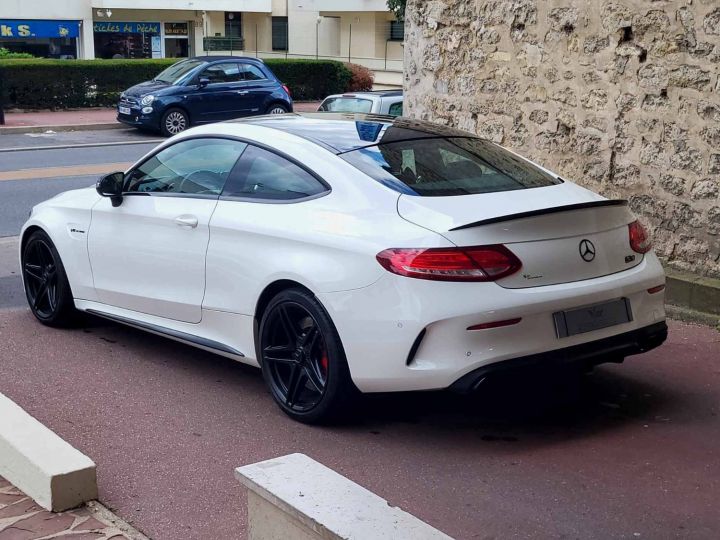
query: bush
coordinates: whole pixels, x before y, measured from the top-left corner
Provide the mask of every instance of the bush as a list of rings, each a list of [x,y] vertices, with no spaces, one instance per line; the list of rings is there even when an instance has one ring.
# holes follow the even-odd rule
[[[358,64],[348,63],[345,64],[351,72],[351,79],[347,91],[355,92],[372,90],[374,79],[374,75],[372,71],[366,67]]]
[[[154,78],[162,70],[177,61],[176,59],[128,60],[84,60],[20,59],[8,60],[0,59],[0,78],[3,88],[5,108],[42,109],[63,109],[70,108],[112,106],[117,103],[120,92],[137,83]],[[267,64],[283,83],[289,86],[295,100],[321,99],[328,94],[346,92],[351,76],[350,70],[340,62],[320,60],[298,60],[268,59]]]
[[[351,76],[350,70],[341,62],[324,60],[288,59],[266,59],[266,63],[279,79],[290,88],[293,99],[301,101],[322,99],[328,95],[347,91]]]
[[[12,52],[5,48],[0,47],[0,59],[26,59],[33,58],[33,55],[28,53],[22,53]]]

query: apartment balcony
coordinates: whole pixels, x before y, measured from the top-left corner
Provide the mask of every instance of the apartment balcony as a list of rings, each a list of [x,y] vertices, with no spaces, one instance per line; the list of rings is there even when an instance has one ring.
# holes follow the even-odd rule
[[[245,44],[244,38],[238,37],[221,37],[203,37],[203,47],[204,51],[222,51],[226,52],[231,51],[243,51]]]

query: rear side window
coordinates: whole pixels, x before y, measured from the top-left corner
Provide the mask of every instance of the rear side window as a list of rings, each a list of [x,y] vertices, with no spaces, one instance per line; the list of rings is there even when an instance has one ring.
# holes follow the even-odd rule
[[[247,81],[264,80],[268,78],[266,76],[259,67],[249,64],[243,64],[242,67],[244,75],[244,79]]]
[[[372,100],[350,97],[338,97],[336,98],[328,98],[322,103],[319,109],[320,111],[335,112],[363,113],[367,113],[371,112],[372,106]]]
[[[327,187],[311,174],[299,166],[278,155],[258,147],[249,145],[239,161],[222,194],[224,196],[265,200],[286,200],[301,199],[328,191]]]
[[[562,181],[489,141],[473,138],[428,138],[393,142],[364,148],[341,154],[342,158],[374,179],[401,193],[422,196],[453,196],[506,191],[548,186],[558,184]]]
[[[393,116],[402,116],[403,112],[403,102],[401,101],[391,104],[388,110],[388,115]]]

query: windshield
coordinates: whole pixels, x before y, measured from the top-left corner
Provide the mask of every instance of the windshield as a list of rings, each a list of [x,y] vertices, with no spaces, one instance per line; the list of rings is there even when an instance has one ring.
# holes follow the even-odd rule
[[[320,106],[318,110],[320,111],[337,112],[360,113],[369,113],[372,108],[372,101],[370,100],[351,97],[339,97],[335,98],[327,98]]]
[[[153,80],[163,82],[170,84],[175,84],[184,76],[197,67],[205,63],[204,61],[191,59],[189,60],[185,60],[174,64],[163,71]]]
[[[348,152],[339,156],[374,179],[399,192],[419,196],[446,196],[475,194],[515,190],[548,186],[563,183],[559,179],[495,144],[482,139],[455,137],[442,138],[435,137],[384,143]]]

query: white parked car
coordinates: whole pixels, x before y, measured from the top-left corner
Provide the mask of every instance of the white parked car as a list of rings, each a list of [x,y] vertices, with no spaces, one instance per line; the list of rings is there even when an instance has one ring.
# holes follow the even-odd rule
[[[277,403],[290,417],[307,422],[324,421],[343,412],[354,393],[438,389],[472,390],[493,371],[534,365],[543,368],[569,363],[587,367],[650,350],[665,341],[664,275],[646,232],[622,200],[608,200],[498,146],[468,133],[404,118],[389,121],[284,115],[196,127],[164,142],[127,171],[106,175],[94,187],[66,192],[36,206],[22,230],[21,257],[27,300],[39,322],[62,326],[79,310],[172,338],[259,367]]]
[[[386,115],[395,117],[403,115],[403,94],[402,90],[381,90],[379,91],[366,91],[332,95],[325,98],[321,103],[317,112],[355,113],[376,114]]]

